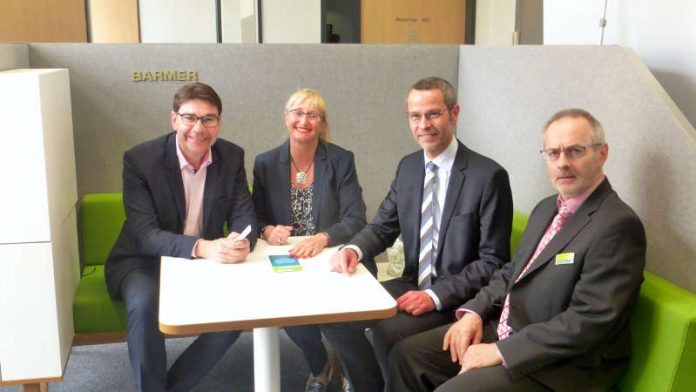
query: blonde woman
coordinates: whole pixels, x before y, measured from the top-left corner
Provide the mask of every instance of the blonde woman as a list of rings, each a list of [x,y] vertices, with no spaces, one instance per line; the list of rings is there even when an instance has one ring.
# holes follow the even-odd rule
[[[330,142],[329,126],[325,101],[319,93],[310,89],[300,89],[290,97],[285,107],[284,118],[289,138],[279,146],[256,157],[254,165],[253,196],[262,238],[272,245],[286,244],[289,236],[308,236],[289,251],[291,255],[300,258],[313,257],[326,247],[346,242],[366,225],[365,208],[352,153]],[[284,328],[288,335],[302,350],[311,372],[306,387],[307,392],[325,391],[333,372],[327,351],[322,342],[322,331],[342,358],[344,351],[342,345],[346,332],[335,337],[330,328],[323,325],[310,325]],[[351,369],[347,367],[343,387],[347,392],[353,389],[349,381],[351,372],[359,373],[363,369]],[[375,273],[376,267],[372,263],[366,267]]]

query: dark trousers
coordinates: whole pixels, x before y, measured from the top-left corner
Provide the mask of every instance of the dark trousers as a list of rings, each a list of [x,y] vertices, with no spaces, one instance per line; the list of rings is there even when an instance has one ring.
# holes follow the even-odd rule
[[[354,322],[352,323],[346,323],[324,324],[320,325],[320,329],[338,355],[343,365],[343,370],[346,378],[351,381],[356,391],[361,392],[383,392],[384,386],[384,381],[378,364],[374,355],[373,348],[365,334],[365,328],[371,322]]]
[[[391,318],[380,320],[372,326],[374,351],[384,376],[388,375],[390,353],[395,344],[404,339],[421,332],[426,331],[439,326],[450,323],[455,320],[453,311],[450,310],[440,311],[435,310],[428,313],[416,317],[404,312],[399,312]],[[396,299],[407,292],[418,290],[417,284],[409,280],[401,278],[397,278],[382,283],[383,287]]]
[[[320,326],[321,330],[327,338],[341,359],[348,379],[354,384],[356,391],[382,391],[382,387],[389,364],[389,355],[395,343],[409,336],[453,321],[454,317],[451,311],[434,311],[427,314],[415,317],[400,311],[393,317],[387,319],[362,321],[346,323],[326,324]],[[416,285],[404,279],[395,279],[383,283],[384,287],[395,299],[410,290],[418,290]],[[371,329],[373,336],[372,345],[364,333],[367,328]]]
[[[201,334],[179,357],[167,372],[166,365],[166,356],[164,336],[159,330],[158,315],[159,281],[159,268],[145,268],[132,271],[122,281],[120,293],[126,305],[127,313],[127,330],[129,357],[135,378],[136,391],[187,391],[192,389],[211,369],[240,335],[240,331],[236,331]]]
[[[452,324],[448,324],[410,337],[397,344],[392,351],[386,392],[429,392],[434,390],[438,392],[489,391],[525,391],[551,391],[528,376],[514,382],[502,365],[471,370],[461,375],[457,375],[461,368],[460,363],[453,363],[449,351],[442,351],[442,344],[445,334]],[[494,323],[489,323],[484,330],[484,342],[492,342],[496,340]]]
[[[320,327],[316,325],[306,325],[302,326],[285,327],[284,329],[293,342],[300,348],[313,376],[318,376],[328,361],[328,356],[327,351],[322,341],[322,337]]]
[[[322,340],[322,334],[325,336],[341,360],[344,376],[351,381],[356,391],[375,392],[383,392],[384,382],[370,344],[365,335],[365,327],[354,323],[339,323],[290,327],[286,327],[285,331],[292,340],[301,349],[313,375],[318,375],[323,369],[328,360],[327,352]]]

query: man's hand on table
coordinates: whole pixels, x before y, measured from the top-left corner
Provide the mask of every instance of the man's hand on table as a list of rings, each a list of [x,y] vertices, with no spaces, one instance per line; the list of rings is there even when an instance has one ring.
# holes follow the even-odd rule
[[[344,248],[334,253],[331,258],[330,265],[330,271],[342,273],[348,275],[352,275],[356,270],[358,262],[358,257],[357,253],[353,250]]]
[[[293,226],[285,225],[269,225],[264,228],[262,233],[262,237],[268,244],[273,245],[284,245],[288,243],[288,239],[291,235],[293,230]]]
[[[231,232],[228,238],[221,238],[214,240],[199,240],[194,249],[194,253],[196,257],[214,260],[223,263],[238,263],[244,261],[250,252],[250,243],[248,239],[238,240],[239,241],[232,240],[239,234],[235,232]]]

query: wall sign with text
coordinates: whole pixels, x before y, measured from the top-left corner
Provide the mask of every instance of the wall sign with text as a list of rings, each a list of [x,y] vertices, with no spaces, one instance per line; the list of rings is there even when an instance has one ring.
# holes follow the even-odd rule
[[[131,74],[131,80],[134,82],[156,82],[179,81],[198,81],[198,70],[159,70],[145,71],[133,70]]]
[[[361,43],[366,44],[465,44],[466,4],[468,0],[451,0],[443,1],[421,0],[362,0],[361,5]]]

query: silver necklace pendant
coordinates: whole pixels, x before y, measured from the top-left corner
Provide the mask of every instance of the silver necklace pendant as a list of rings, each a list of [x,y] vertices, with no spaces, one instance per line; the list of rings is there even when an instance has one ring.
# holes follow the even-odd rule
[[[305,184],[307,181],[307,173],[304,171],[298,171],[295,176],[295,179],[298,184]]]

